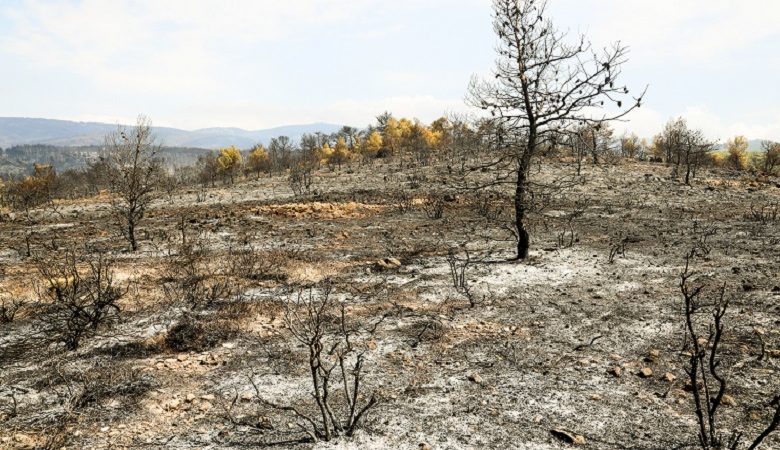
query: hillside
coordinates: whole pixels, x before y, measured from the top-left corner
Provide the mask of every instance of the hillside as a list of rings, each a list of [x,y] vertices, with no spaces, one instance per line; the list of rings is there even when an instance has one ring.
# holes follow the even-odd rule
[[[103,147],[98,145],[78,146],[60,146],[41,144],[26,144],[24,145],[5,148],[0,148],[0,178],[7,178],[31,173],[34,164],[48,164],[53,166],[58,173],[68,170],[76,170],[86,167],[87,163],[96,160],[101,153]],[[158,155],[171,167],[192,166],[196,164],[198,157],[212,151],[208,149],[193,147],[163,147]]]
[[[33,144],[45,144],[59,146],[86,146],[102,144],[105,135],[117,128],[116,124],[92,122],[80,122],[35,118],[0,117],[0,148],[6,148],[18,145]],[[341,125],[322,123],[313,124],[293,125],[257,130],[246,130],[238,128],[206,128],[192,131],[167,127],[155,127],[155,134],[163,145],[170,147],[206,148],[210,149],[233,145],[246,149],[258,143],[268,143],[271,138],[284,135],[296,140],[306,133],[332,133],[340,129]]]
[[[318,196],[295,196],[286,176],[267,176],[214,187],[185,186],[154,204],[143,223],[141,249],[131,254],[117,235],[107,196],[57,202],[57,207],[32,211],[33,223],[18,219],[0,221],[0,301],[19,301],[18,313],[0,326],[0,448],[54,448],[46,443],[61,442],[65,448],[469,449],[684,449],[696,434],[692,389],[686,385],[690,358],[681,354],[684,341],[680,276],[685,252],[698,242],[706,245],[707,257],[696,259],[697,284],[726,285],[732,307],[727,315],[723,364],[729,374],[728,402],[724,403],[723,426],[737,425],[752,437],[770,420],[769,393],[778,392],[777,362],[780,357],[778,265],[780,228],[772,217],[755,215],[754,205],[778,205],[780,192],[773,184],[744,180],[716,170],[702,170],[693,187],[671,180],[666,166],[637,162],[583,167],[583,182],[550,200],[549,208],[534,218],[534,246],[528,262],[510,262],[504,227],[487,212],[511,207],[505,189],[486,204],[479,194],[444,195],[439,218],[432,218],[426,198],[442,186],[434,180],[448,171],[445,166],[406,168],[379,162],[346,170],[318,170],[312,176]],[[36,331],[47,329],[47,281],[40,271],[55,267],[67,246],[102,249],[119,288],[121,317],[69,352]],[[359,356],[357,405],[378,399],[356,434],[330,443],[312,441],[291,408],[317,420],[307,348],[296,336],[309,305],[322,305],[329,342],[348,332]],[[547,183],[572,167],[550,161],[535,176]],[[332,384],[334,414],[346,414],[339,369]],[[25,236],[32,236],[33,258],[24,256]],[[777,436],[770,436],[763,449],[780,449]],[[461,271],[466,292],[452,280]]]

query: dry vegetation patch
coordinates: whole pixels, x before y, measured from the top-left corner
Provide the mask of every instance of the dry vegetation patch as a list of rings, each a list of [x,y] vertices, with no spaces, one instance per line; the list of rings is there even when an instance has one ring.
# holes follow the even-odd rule
[[[363,218],[386,209],[384,205],[349,202],[343,203],[321,202],[316,201],[305,203],[290,203],[262,206],[257,209],[259,213],[271,214],[287,218],[307,218],[328,220],[341,219],[350,219]]]

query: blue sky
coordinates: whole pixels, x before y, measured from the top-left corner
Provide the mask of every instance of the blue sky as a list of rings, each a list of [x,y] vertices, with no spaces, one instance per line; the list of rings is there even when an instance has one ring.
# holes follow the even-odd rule
[[[384,110],[429,121],[447,112],[468,112],[463,100],[470,76],[489,73],[494,59],[489,0],[266,0],[244,1],[169,0],[93,0],[75,1],[7,0],[0,2],[0,115],[130,123],[139,112],[150,116],[155,124],[190,129],[217,126],[233,126],[251,129],[319,121],[364,126]],[[780,60],[780,2],[765,0],[551,0],[551,13],[560,28],[586,33],[597,46],[620,40],[631,47],[631,60],[623,70],[630,87],[650,86],[645,106],[618,128],[629,128],[648,138],[671,117],[683,115],[714,138],[725,139],[735,134],[780,140],[780,90],[777,86]]]

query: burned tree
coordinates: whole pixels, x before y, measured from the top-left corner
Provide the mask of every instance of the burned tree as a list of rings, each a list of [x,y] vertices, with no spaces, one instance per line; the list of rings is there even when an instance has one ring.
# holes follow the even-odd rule
[[[653,155],[656,160],[665,162],[669,166],[674,165],[674,171],[675,175],[679,171],[679,167],[681,163],[686,136],[689,132],[688,125],[683,117],[668,121],[661,132],[653,138]]]
[[[506,132],[501,135],[493,151],[501,153],[505,168],[510,165],[514,173],[510,182],[514,184],[514,224],[517,230],[517,259],[525,259],[528,255],[530,240],[525,221],[528,208],[529,178],[532,160],[539,155],[541,149],[557,140],[560,135],[583,125],[599,126],[623,117],[630,111],[640,106],[643,94],[624,102],[629,93],[628,88],[617,84],[622,65],[627,61],[627,48],[619,43],[598,51],[582,36],[573,44],[566,43],[566,34],[558,31],[547,17],[547,0],[494,0],[494,29],[499,38],[497,61],[493,80],[471,80],[469,102],[473,105],[489,112]]]
[[[644,146],[639,137],[634,133],[629,134],[625,132],[619,137],[619,143],[620,155],[625,158],[629,158],[633,159],[635,158],[644,159]]]
[[[130,244],[132,251],[137,250],[136,229],[156,195],[156,189],[161,173],[161,163],[157,155],[160,149],[153,136],[150,120],[140,115],[135,126],[129,129],[121,125],[117,131],[108,135],[105,140],[107,164],[111,189],[114,195],[112,202],[112,211],[122,234]]]
[[[685,185],[690,185],[693,178],[695,178],[698,167],[701,165],[707,156],[714,148],[714,144],[708,141],[701,130],[687,130],[683,139],[681,159],[685,170],[684,179]]]
[[[763,172],[772,176],[776,172],[778,167],[780,167],[780,143],[769,141],[762,141],[763,165]]]

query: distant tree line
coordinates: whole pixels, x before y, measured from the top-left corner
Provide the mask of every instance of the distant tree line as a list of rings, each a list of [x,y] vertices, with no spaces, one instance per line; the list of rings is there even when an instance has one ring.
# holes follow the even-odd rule
[[[493,119],[468,120],[456,117],[442,117],[429,124],[406,118],[398,118],[387,112],[377,116],[376,122],[363,129],[344,127],[336,133],[304,134],[297,143],[287,136],[272,138],[268,145],[258,144],[245,151],[232,146],[215,151],[200,149],[157,147],[155,158],[160,160],[159,189],[171,189],[183,184],[199,184],[207,186],[234,182],[242,178],[252,179],[287,174],[292,171],[333,170],[355,170],[378,162],[395,163],[399,168],[444,163],[452,170],[471,158],[478,158],[494,146],[501,133]],[[689,127],[684,117],[669,121],[650,142],[632,133],[617,134],[608,124],[584,125],[567,131],[544,143],[541,154],[546,157],[573,159],[578,173],[583,163],[598,164],[621,158],[664,163],[672,168],[672,174],[689,184],[701,167],[717,167],[737,171],[751,171],[773,175],[780,171],[780,143],[765,141],[761,152],[749,152],[747,138],[738,136],[726,142],[722,151],[716,143],[706,139],[702,131]],[[0,173],[0,194],[7,206],[39,205],[51,198],[76,198],[94,195],[109,189],[108,160],[111,153],[105,146],[61,147],[42,145],[23,145],[0,150],[0,161],[24,168],[24,172]]]
[[[94,162],[105,152],[103,146],[96,145],[88,146],[61,146],[41,144],[28,144],[4,148],[0,148],[0,177],[7,179],[31,174],[35,164],[43,164],[51,166],[61,173],[72,170],[77,171],[85,168],[89,163]],[[206,149],[183,147],[161,147],[160,154],[166,164],[173,167],[190,166],[194,165],[198,157],[210,151]]]
[[[312,173],[319,171],[346,172],[365,170],[376,163],[388,165],[390,170],[437,165],[453,179],[467,179],[470,174],[493,171],[493,186],[513,181],[511,145],[524,145],[523,133],[509,137],[507,128],[494,118],[469,119],[460,117],[440,117],[429,124],[406,118],[398,118],[387,112],[378,116],[375,122],[363,129],[344,127],[336,133],[305,134],[296,142],[285,136],[274,137],[267,145],[259,144],[244,150],[232,146],[213,151],[198,149],[167,149],[160,146],[148,131],[148,122],[108,135],[105,146],[73,148],[70,154],[83,156],[82,167],[58,171],[50,156],[58,147],[24,146],[1,150],[3,157],[13,156],[18,159],[42,157],[43,163],[35,162],[27,175],[0,176],[0,205],[28,216],[30,209],[55,205],[57,199],[71,199],[111,193],[116,219],[132,246],[136,249],[135,230],[151,201],[168,193],[169,199],[180,186],[210,187],[268,176],[286,176],[295,195],[315,193]],[[584,164],[609,164],[628,159],[663,163],[671,168],[672,177],[690,185],[703,167],[777,175],[780,170],[780,143],[764,142],[762,152],[748,152],[748,140],[741,135],[729,140],[724,150],[704,137],[702,130],[691,129],[683,118],[670,120],[650,142],[632,133],[617,135],[607,123],[588,123],[552,132],[535,150],[534,158],[552,158],[571,163],[578,175]],[[143,150],[144,169],[134,172],[129,180],[118,176],[127,172],[131,154],[125,154],[123,162],[117,159],[125,146],[124,137],[145,130],[138,144]],[[172,165],[172,161],[191,161],[186,165]],[[144,188],[133,193],[126,190],[140,186]],[[126,199],[123,210],[117,198]],[[136,179],[136,175],[149,178]]]

